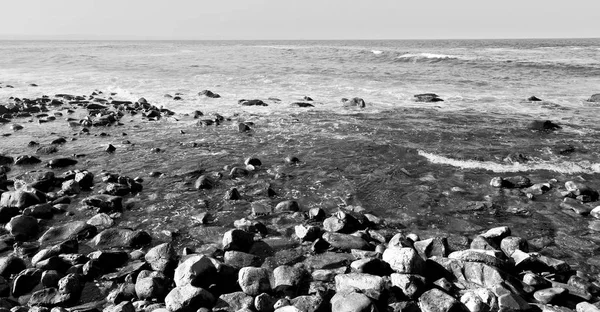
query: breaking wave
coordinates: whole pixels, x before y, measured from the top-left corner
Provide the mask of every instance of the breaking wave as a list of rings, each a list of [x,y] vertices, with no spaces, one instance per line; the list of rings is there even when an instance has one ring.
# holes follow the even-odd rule
[[[540,161],[536,162],[503,164],[490,161],[462,160],[455,159],[419,150],[418,154],[424,157],[429,161],[436,164],[448,165],[464,169],[483,169],[499,173],[512,172],[524,172],[542,170],[552,171],[565,174],[576,174],[585,173],[587,174],[600,173],[600,163],[579,163],[563,161],[551,162]]]

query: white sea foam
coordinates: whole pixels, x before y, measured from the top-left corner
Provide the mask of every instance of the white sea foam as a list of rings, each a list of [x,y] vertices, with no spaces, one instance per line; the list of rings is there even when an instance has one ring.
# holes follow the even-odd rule
[[[371,52],[376,55],[379,55],[383,53],[383,51],[377,50],[372,50]]]
[[[499,173],[512,172],[524,172],[540,170],[546,170],[560,173],[569,174],[588,173],[586,174],[600,173],[600,163],[577,163],[564,161],[550,162],[539,161],[537,162],[519,163],[505,164],[488,161],[464,160],[453,159],[451,158],[419,150],[418,154],[424,157],[432,163],[449,165],[463,169],[484,169]]]
[[[456,59],[460,58],[458,56],[441,54],[427,53],[415,53],[417,54],[411,53],[407,53],[402,55],[398,56],[399,59]]]

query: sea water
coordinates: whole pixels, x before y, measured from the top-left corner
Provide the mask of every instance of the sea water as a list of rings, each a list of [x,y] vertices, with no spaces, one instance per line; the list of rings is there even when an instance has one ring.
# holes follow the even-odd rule
[[[89,156],[78,165],[96,172],[106,169],[133,176],[145,176],[145,190],[130,201],[134,208],[124,214],[120,226],[150,229],[157,235],[167,228],[179,232],[182,240],[199,244],[218,239],[223,227],[231,226],[234,220],[247,216],[258,190],[268,183],[278,194],[272,204],[283,199],[297,199],[303,208],[319,207],[331,212],[339,207],[360,206],[382,217],[396,229],[420,233],[424,237],[435,235],[474,235],[492,226],[506,225],[551,255],[565,259],[577,267],[598,265],[599,234],[588,227],[593,218],[578,216],[559,207],[564,181],[580,181],[600,190],[600,105],[585,101],[594,93],[600,93],[600,39],[559,39],[545,40],[322,41],[0,41],[0,104],[13,97],[34,97],[64,93],[86,96],[97,90],[117,100],[147,99],[150,103],[173,110],[179,114],[153,123],[136,116],[124,118],[124,126],[101,129],[109,135],[70,142],[60,149],[64,153],[85,153]],[[66,122],[40,125],[23,120],[25,130],[0,139],[0,152],[16,155],[30,152],[25,143],[32,138],[43,143],[57,136],[71,137],[78,130],[69,128]],[[250,179],[223,179],[214,192],[194,191],[188,173],[200,170],[211,172],[222,170],[224,165],[240,165],[248,155],[262,159],[263,169]],[[495,176],[527,175],[535,183],[552,182],[554,190],[531,200],[515,191],[493,189],[488,182]],[[191,117],[183,115],[196,110],[228,116],[233,122],[215,127],[197,127]],[[531,131],[526,127],[532,120],[550,120],[562,126],[560,130],[548,133]],[[205,208],[217,215],[213,228],[198,227],[191,216]],[[234,129],[236,120],[256,122],[254,132],[243,136]],[[428,92],[436,93],[445,101],[434,103],[415,102],[414,95]],[[362,97],[367,103],[364,109],[343,107],[340,99]],[[234,203],[223,200],[223,192],[236,186],[245,198]],[[240,107],[238,99],[263,99],[269,107]],[[289,106],[307,96],[314,100],[310,109]],[[286,165],[282,160],[288,155],[296,155],[303,161],[297,166]],[[196,94],[206,88],[222,96],[213,100]],[[518,162],[504,160],[511,153],[520,153],[529,160]],[[104,154],[103,149],[109,142],[118,147],[115,155]],[[164,172],[163,178],[147,178],[150,171]],[[533,94],[544,101],[538,103],[525,100]],[[123,132],[133,144],[121,144]],[[280,218],[273,227],[286,226]],[[6,125],[0,127],[1,132],[12,132]],[[178,102],[165,94],[181,96]],[[163,152],[149,152],[154,147],[160,147]]]

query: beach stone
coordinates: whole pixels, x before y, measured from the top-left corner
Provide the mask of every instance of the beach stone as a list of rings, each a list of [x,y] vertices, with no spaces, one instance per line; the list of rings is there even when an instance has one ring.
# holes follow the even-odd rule
[[[600,102],[600,94],[594,94],[586,101],[591,102]]]
[[[470,249],[483,250],[490,250],[495,251],[501,248],[493,242],[493,241],[484,237],[480,235],[476,235],[472,240],[470,245]]]
[[[72,300],[71,295],[69,294],[60,293],[57,288],[45,288],[32,293],[27,303],[27,305],[31,307],[36,306],[41,306],[50,308],[55,306],[62,305]]]
[[[542,100],[535,96],[532,96],[528,98],[527,101],[531,101],[533,102],[538,101],[542,101]]]
[[[420,296],[418,300],[418,304],[422,312],[445,312],[464,311],[461,303],[457,300],[451,296],[441,290],[433,288],[433,289],[427,291]]]
[[[276,301],[276,298],[275,298],[270,295],[266,293],[261,293],[261,294],[255,297],[254,300],[254,308],[259,312],[273,312],[274,310],[274,305]]]
[[[463,303],[466,308],[471,312],[491,312],[491,310],[489,306],[474,292],[473,291],[469,291],[462,295],[460,299],[461,303]]]
[[[251,125],[247,123],[241,122],[239,123],[238,124],[238,131],[242,133],[244,132],[248,132],[252,130]]]
[[[595,190],[585,184],[572,181],[567,181],[566,183],[565,181],[565,186],[566,190],[576,196],[580,196],[581,195],[585,196],[589,196],[591,202],[592,201],[597,201],[599,197],[599,193]]]
[[[93,236],[97,233],[97,229],[93,226],[88,224],[84,221],[73,221],[64,224],[50,227],[38,240],[41,245],[55,244],[64,241],[75,238],[76,239],[81,239],[88,238]]]
[[[214,304],[215,300],[213,295],[205,289],[188,284],[183,286],[177,286],[170,291],[165,298],[165,304],[167,309],[171,312],[195,312],[202,307],[209,308]]]
[[[330,299],[331,309],[332,312],[376,312],[377,310],[370,298],[364,294],[352,291],[348,291],[342,292],[339,291]]]
[[[0,258],[0,275],[4,278],[9,278],[13,274],[17,274],[26,269],[27,266],[24,260],[14,255],[9,255]]]
[[[305,270],[296,267],[285,265],[281,265],[283,266],[279,266],[273,270],[273,277],[271,285],[275,292],[289,293],[295,295],[300,285],[308,274]]]
[[[28,216],[39,219],[51,219],[54,214],[56,210],[55,209],[52,205],[48,203],[43,203],[45,204],[40,204],[34,205],[24,209],[23,211],[23,215]]]
[[[576,308],[576,312],[600,312],[600,307],[599,307],[596,305],[583,301],[585,302],[581,302],[577,303]],[[600,94],[599,97],[598,102],[600,102]]]
[[[555,123],[551,121],[547,120],[543,121],[539,120],[534,120],[536,121],[532,121],[528,126],[528,129],[536,131],[547,132],[553,131],[556,130],[563,128],[562,127]]]
[[[360,237],[348,234],[335,233],[327,232],[322,235],[323,239],[333,247],[342,250],[360,249],[361,250],[370,248],[370,246],[365,240]]]
[[[529,272],[524,274],[522,280],[524,284],[534,287],[539,288],[546,287],[550,285],[550,283],[546,279],[539,275],[534,273]]]
[[[97,260],[99,267],[106,271],[110,271],[122,266],[126,264],[129,259],[129,255],[126,251],[120,250],[99,250],[91,253],[88,256],[90,260]]]
[[[306,258],[303,263],[307,268],[312,269],[333,269],[346,266],[356,259],[351,254],[345,253],[325,252],[321,254],[312,255]]]
[[[95,227],[100,231],[102,231],[109,228],[114,224],[114,220],[108,215],[105,213],[100,213],[95,215],[86,221],[86,223]]]
[[[335,276],[335,284],[337,292],[352,291],[356,289],[374,299],[378,300],[380,296],[385,289],[385,282],[383,278],[378,276],[368,274],[360,273],[350,273],[346,274],[339,274]]]
[[[359,273],[363,273],[375,275],[380,276],[384,276],[388,275],[393,271],[388,263],[378,258],[372,257],[374,258],[365,258],[354,261],[350,265],[352,272]]]
[[[440,97],[436,94],[432,93],[423,93],[425,94],[420,94],[414,95],[416,103],[417,102],[437,102],[444,101],[443,99],[439,98]]]
[[[252,254],[238,251],[230,251],[225,251],[224,258],[224,263],[233,267],[237,269],[240,269],[244,267],[260,267],[263,261],[260,257]]]
[[[72,166],[78,163],[78,161],[74,159],[68,158],[57,158],[51,160],[47,163],[47,167],[54,168],[63,168],[65,167]]]
[[[426,289],[427,284],[426,280],[423,276],[419,275],[411,274],[404,274],[394,273],[390,275],[390,277],[392,286],[397,287],[401,291],[403,295],[412,300],[417,299]]]
[[[91,243],[97,248],[117,248],[121,247],[128,248],[138,248],[150,244],[152,241],[150,234],[142,230],[134,230],[123,228],[107,228],[102,231],[92,239]]]
[[[259,200],[251,203],[251,207],[252,213],[255,216],[262,216],[271,214],[273,211],[270,200]]]
[[[74,180],[69,180],[64,182],[63,182],[61,187],[61,191],[68,195],[75,195],[80,193],[81,192],[81,188],[78,182]]]
[[[449,249],[446,237],[436,237],[428,239],[415,241],[413,244],[414,247],[422,258],[426,259],[433,256],[444,257],[448,256]]]
[[[593,208],[585,204],[584,204],[577,200],[572,198],[565,197],[561,203],[560,202],[560,207],[564,209],[571,210],[580,215],[585,215],[589,214],[592,210]]]
[[[528,242],[524,239],[519,237],[509,236],[502,239],[500,246],[501,249],[507,257],[511,257],[512,254],[517,250],[519,250],[525,252],[529,252],[529,247]]]
[[[209,98],[220,98],[220,95],[209,90],[203,90],[198,93],[199,96],[205,96]]]
[[[263,102],[264,101],[257,99],[253,99],[255,100],[240,100],[237,102],[243,106],[267,106],[269,105]]]
[[[34,237],[38,234],[39,228],[37,219],[30,216],[20,215],[12,218],[6,225],[6,230],[18,240],[27,240]]]
[[[385,250],[382,256],[382,260],[390,264],[390,266],[395,272],[399,273],[420,274],[424,268],[425,262],[418,254],[417,251],[412,248],[406,247],[401,248],[389,248]]]
[[[122,197],[118,196],[106,195],[93,195],[82,200],[83,204],[94,207],[98,208],[99,213],[117,212],[121,212],[123,210],[122,201]]]
[[[600,206],[598,206],[596,207],[590,211],[590,215],[595,218],[598,219],[600,219]]]
[[[498,258],[480,250],[468,249],[466,250],[456,251],[449,254],[447,258],[460,260],[470,262],[478,262],[497,267],[502,268],[505,266],[505,262]]]
[[[199,190],[202,189],[210,189],[214,187],[214,183],[209,177],[205,175],[201,175],[195,182],[195,188]]]
[[[563,288],[545,288],[547,289],[542,289],[537,291],[533,294],[533,298],[538,302],[543,304],[547,304],[554,300],[558,297],[564,294],[566,294],[567,290]]]
[[[275,208],[275,212],[296,212],[300,210],[300,208],[298,202],[294,200],[287,200],[281,202],[277,204]]]
[[[12,288],[11,292],[14,297],[18,297],[22,295],[26,294],[33,290],[35,286],[39,284],[42,276],[42,271],[38,269],[34,268],[30,268],[22,271],[15,277],[12,284]]]
[[[34,156],[26,155],[19,155],[15,160],[14,164],[17,165],[31,165],[41,163],[41,160],[38,158]]]
[[[41,198],[36,193],[29,192],[22,190],[15,190],[15,191],[2,192],[0,199],[0,207],[11,207],[20,209],[24,209],[30,206],[36,205],[44,202],[45,200]]]
[[[295,233],[295,234],[300,240],[305,241],[313,241],[320,237],[320,227],[316,226],[314,226],[298,225],[294,227]]]
[[[251,296],[256,296],[264,292],[269,292],[271,288],[268,271],[263,268],[245,267],[240,270],[238,276],[238,283],[244,293]]]
[[[305,295],[303,296],[299,296],[292,299],[291,302],[292,306],[296,308],[302,312],[317,312],[322,311],[326,309],[328,304],[321,296],[317,295]]]
[[[244,309],[252,309],[254,304],[254,298],[245,294],[243,291],[233,292],[234,293],[223,294],[218,298],[216,303],[212,310],[212,311],[235,312]]]
[[[248,252],[254,242],[254,234],[241,230],[237,229],[233,229],[228,231],[223,235],[222,243],[224,251],[232,250],[246,252]]]
[[[134,305],[129,301],[123,301],[117,304],[110,305],[103,309],[103,312],[134,312],[136,311]]]
[[[468,281],[482,286],[489,287],[496,285],[503,282],[505,280],[504,275],[500,270],[495,267],[488,265],[484,263],[476,262],[465,262],[463,268],[463,278]]]
[[[153,270],[161,272],[167,274],[167,275],[174,270],[177,264],[177,254],[173,247],[170,243],[164,243],[156,246],[152,248],[147,252],[145,256],[145,260],[149,263]],[[186,288],[185,290],[190,290]]]
[[[497,296],[498,298],[498,303],[499,311],[525,311],[530,309],[531,307],[524,299],[517,295],[509,292],[505,294]]]
[[[167,284],[164,279],[157,277],[146,277],[142,278],[137,278],[135,285],[135,292],[136,296],[140,299],[147,300],[156,299],[161,300],[167,295],[168,289]]]
[[[82,170],[84,171],[76,171],[76,173],[74,177],[74,180],[79,183],[79,186],[84,189],[88,189],[92,187],[93,186],[94,174],[86,170]]]
[[[217,269],[211,259],[204,255],[197,254],[193,254],[183,260],[175,269],[174,280],[176,286],[182,286],[188,284],[199,287],[207,287],[216,282],[217,274]]]

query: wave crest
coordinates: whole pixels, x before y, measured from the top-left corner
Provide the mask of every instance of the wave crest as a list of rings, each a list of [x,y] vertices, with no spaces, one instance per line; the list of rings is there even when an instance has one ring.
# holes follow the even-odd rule
[[[429,161],[436,164],[442,164],[460,168],[463,169],[483,169],[499,173],[512,172],[524,172],[542,170],[552,171],[565,174],[576,174],[585,173],[587,174],[600,173],[600,163],[579,163],[563,161],[550,162],[544,161],[521,163],[515,163],[507,164],[497,163],[490,161],[460,160],[447,157],[419,150],[418,149],[418,154],[424,157]]]

